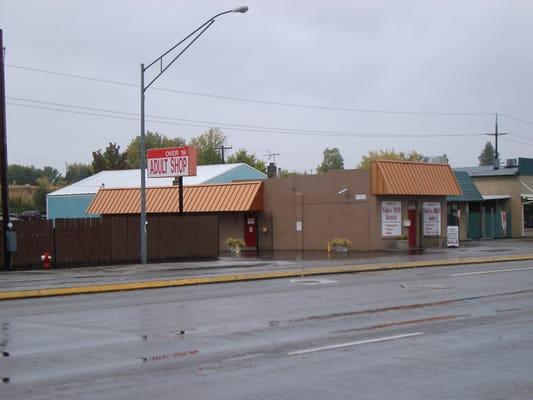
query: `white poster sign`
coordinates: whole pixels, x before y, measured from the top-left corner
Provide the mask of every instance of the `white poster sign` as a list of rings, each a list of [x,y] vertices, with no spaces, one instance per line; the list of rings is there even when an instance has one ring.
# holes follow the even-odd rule
[[[440,202],[423,202],[423,236],[441,236],[441,206]]]
[[[447,247],[459,247],[459,227],[457,226],[448,226],[447,229]]]
[[[381,213],[382,233],[382,237],[390,237],[401,236],[401,226],[402,222],[401,215],[401,201],[381,201]]]

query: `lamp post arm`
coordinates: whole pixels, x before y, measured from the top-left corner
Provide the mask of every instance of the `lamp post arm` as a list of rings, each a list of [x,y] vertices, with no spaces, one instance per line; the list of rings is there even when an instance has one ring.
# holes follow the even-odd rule
[[[163,56],[169,53],[167,52],[163,55],[157,59],[151,64],[147,67],[145,67],[145,71],[156,62],[160,60],[160,71],[143,89],[144,92],[147,89],[168,69],[188,48],[215,22],[214,19],[209,21],[190,35],[187,36],[187,38],[181,41],[169,51],[174,49],[181,44],[195,33],[201,28],[203,28],[188,44],[185,48],[178,53],[164,68],[163,65]]]
[[[192,45],[210,26],[214,23],[216,18],[229,13],[236,12],[233,10],[229,10],[217,14],[209,19],[188,35],[183,39],[173,46],[168,50],[145,67],[144,68],[145,72],[155,64],[159,62],[160,66],[160,71],[155,78],[146,85],[143,89],[143,91],[149,88],[170,66]],[[199,32],[185,48],[164,67],[163,66],[163,58],[175,49],[197,33]]]

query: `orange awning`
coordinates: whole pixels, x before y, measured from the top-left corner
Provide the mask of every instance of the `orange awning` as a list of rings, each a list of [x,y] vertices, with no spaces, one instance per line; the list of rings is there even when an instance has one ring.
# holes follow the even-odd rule
[[[436,196],[457,196],[463,194],[452,170],[448,164],[435,164],[416,162],[378,160],[372,162],[371,177],[371,186],[372,194],[377,195],[403,195]]]
[[[263,189],[262,182],[244,182],[240,183],[216,184],[189,186],[184,187],[184,212],[234,212],[261,211],[263,207]],[[123,189],[100,189],[88,208],[86,212],[90,214],[140,214],[140,188],[125,188]],[[147,213],[177,213],[179,209],[179,193],[177,185],[170,187],[155,187],[146,189],[146,203]]]

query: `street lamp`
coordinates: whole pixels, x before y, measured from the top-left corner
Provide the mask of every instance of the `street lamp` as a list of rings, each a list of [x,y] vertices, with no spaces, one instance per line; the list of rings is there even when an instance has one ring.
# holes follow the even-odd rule
[[[195,30],[145,67],[143,62],[141,65],[141,123],[140,146],[141,178],[141,209],[140,228],[141,232],[140,245],[140,257],[142,265],[147,263],[147,261],[146,199],[146,181],[145,172],[146,168],[145,149],[145,91],[174,63],[216,20],[220,16],[231,13],[245,13],[249,10],[247,6],[242,6],[217,14],[209,19],[201,25]],[[170,61],[165,66],[163,62],[164,57],[186,41],[192,37],[191,41]],[[145,86],[145,72],[156,64],[159,65],[159,71],[155,77]]]

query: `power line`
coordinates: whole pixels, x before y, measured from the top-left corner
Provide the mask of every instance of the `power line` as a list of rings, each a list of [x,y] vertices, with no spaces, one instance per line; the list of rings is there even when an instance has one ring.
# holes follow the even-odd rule
[[[192,96],[212,98],[216,99],[270,105],[318,110],[365,113],[385,114],[433,116],[483,116],[492,115],[495,113],[483,112],[432,112],[416,111],[394,110],[366,109],[347,107],[336,107],[330,106],[288,102],[283,102],[260,99],[256,99],[221,95],[157,87],[151,87],[155,90]],[[131,87],[139,87],[139,85],[128,82],[96,78],[89,76],[59,72],[10,64],[6,64],[7,67],[28,71],[43,73],[58,76],[85,80],[109,84]]]
[[[510,116],[506,114],[502,114],[498,113],[498,115],[506,118],[512,120],[520,122],[527,124],[529,124],[533,125],[533,121],[529,121],[524,119],[519,118]]]
[[[215,125],[227,130],[248,132],[255,133],[262,133],[313,136],[324,136],[370,138],[425,138],[448,137],[482,136],[485,134],[469,133],[417,134],[412,133],[406,134],[355,132],[322,131],[298,129],[267,127],[253,126],[228,123],[220,123],[212,121],[206,121],[188,120],[169,117],[162,117],[152,116],[147,121],[160,124],[180,126],[198,127],[207,128]],[[138,121],[139,118],[107,114],[100,113],[102,112],[136,116],[139,114],[86,107],[64,105],[65,107],[78,108],[82,109],[99,111],[101,112],[94,112],[71,110],[63,109],[59,108],[7,102],[11,106],[23,107],[27,108],[69,113],[81,115],[100,117],[122,120]],[[166,119],[191,122],[176,122],[162,121],[154,118]]]

